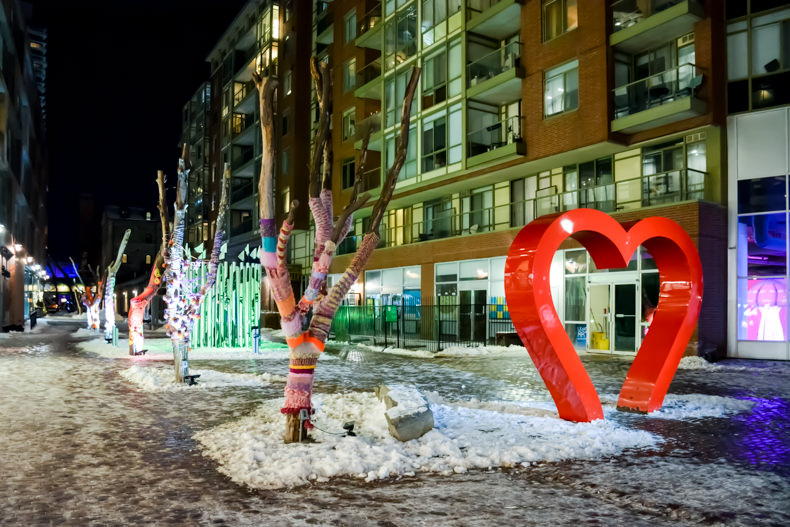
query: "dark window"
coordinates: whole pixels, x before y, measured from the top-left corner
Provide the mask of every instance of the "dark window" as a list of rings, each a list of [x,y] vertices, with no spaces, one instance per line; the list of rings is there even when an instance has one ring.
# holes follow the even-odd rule
[[[751,213],[759,213],[773,211],[786,210],[786,202],[785,176],[778,176],[755,179],[743,180],[738,182],[738,214]]]
[[[748,79],[741,80],[728,83],[728,92],[727,97],[728,113],[737,113],[739,112],[748,111],[749,107]]]
[[[355,161],[352,159],[344,161],[342,168],[342,188],[345,189],[353,187],[355,178]]]

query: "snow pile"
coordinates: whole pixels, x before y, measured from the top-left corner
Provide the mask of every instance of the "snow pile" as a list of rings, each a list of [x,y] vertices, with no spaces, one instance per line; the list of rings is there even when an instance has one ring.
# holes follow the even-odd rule
[[[525,347],[516,345],[502,346],[489,345],[487,346],[454,346],[448,347],[436,353],[435,356],[440,357],[466,357],[483,355],[502,354],[523,354],[527,357],[527,352]]]
[[[723,417],[751,410],[754,403],[750,401],[718,396],[698,394],[675,395],[669,394],[665,397],[662,407],[658,410],[649,414],[650,417],[666,419],[683,419],[716,418]]]
[[[678,366],[678,370],[705,370],[710,371],[723,370],[722,366],[715,364],[709,362],[703,358],[698,356],[687,356],[682,358]]]
[[[611,421],[599,420],[592,423],[572,423],[553,417],[530,416],[517,413],[502,413],[447,404],[431,404],[436,428],[418,439],[403,443],[390,436],[385,415],[386,407],[370,392],[325,395],[315,394],[313,398],[317,410],[313,420],[316,426],[330,432],[341,431],[344,422],[355,421],[357,437],[343,437],[314,430],[313,435],[318,442],[313,444],[284,444],[282,438],[284,421],[280,412],[282,400],[268,400],[253,415],[196,434],[194,438],[201,443],[204,454],[220,463],[219,470],[236,482],[254,488],[282,488],[327,481],[333,477],[346,476],[370,481],[425,472],[447,475],[470,470],[504,466],[527,465],[532,462],[599,458],[616,455],[628,448],[653,448],[661,441],[649,432],[628,430]]]
[[[266,385],[272,382],[285,382],[285,377],[265,373],[258,375],[254,374],[228,373],[211,370],[202,370],[190,369],[190,375],[200,375],[197,385],[190,386],[183,383],[176,383],[174,379],[174,371],[172,367],[163,368],[145,367],[134,365],[127,369],[119,372],[121,376],[133,383],[144,392],[170,392],[187,390],[230,387],[235,386],[251,386],[256,387]]]

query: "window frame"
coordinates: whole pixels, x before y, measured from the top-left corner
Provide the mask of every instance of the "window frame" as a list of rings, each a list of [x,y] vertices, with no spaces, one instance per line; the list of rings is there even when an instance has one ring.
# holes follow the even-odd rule
[[[578,69],[579,63],[577,58],[570,61],[548,69],[544,71],[543,91],[544,119],[572,111],[577,110],[579,106],[579,94]],[[552,99],[549,91],[549,83],[554,80],[561,77],[563,84],[562,92],[562,109],[549,112],[547,101]],[[569,106],[568,98],[575,92],[567,90],[569,74],[574,74],[576,78],[575,101],[573,106]]]

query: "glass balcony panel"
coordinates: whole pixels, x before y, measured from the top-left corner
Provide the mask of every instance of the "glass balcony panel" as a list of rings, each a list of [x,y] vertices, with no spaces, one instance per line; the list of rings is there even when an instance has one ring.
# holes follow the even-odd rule
[[[681,98],[693,96],[702,81],[702,72],[693,64],[684,64],[613,89],[614,97],[615,119],[646,110]]]
[[[522,126],[523,118],[520,116],[515,116],[510,118],[495,122],[473,131],[467,134],[467,156],[470,157],[494,150],[509,144],[512,144],[521,140]]]
[[[474,86],[485,80],[490,79],[515,67],[519,66],[520,62],[520,58],[521,42],[513,42],[509,44],[493,51],[471,62],[467,67],[467,87]]]

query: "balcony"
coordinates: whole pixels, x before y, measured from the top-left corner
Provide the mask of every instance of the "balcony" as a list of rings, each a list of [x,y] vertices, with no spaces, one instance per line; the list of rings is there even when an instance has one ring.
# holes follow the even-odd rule
[[[362,47],[379,50],[380,51],[382,47],[381,36],[382,20],[383,22],[381,4],[378,4],[362,17],[358,22],[357,35],[355,43],[358,47]]]
[[[331,2],[325,2],[319,1],[316,8],[317,9],[316,18],[316,42],[326,45],[333,43],[333,11]]]
[[[503,40],[520,32],[521,10],[524,0],[467,0],[466,4],[467,20],[467,30],[497,40]]]
[[[707,104],[696,97],[696,90],[703,81],[703,75],[694,64],[685,64],[614,89],[613,93],[614,109],[614,119],[611,124],[612,132],[633,133],[705,114],[707,110]]]
[[[362,138],[368,127],[372,128],[372,131],[368,147],[369,150],[374,151],[382,151],[382,137],[381,112],[375,112],[356,124],[355,129],[356,133],[355,134],[356,138],[354,146],[355,150],[361,150],[362,146]]]
[[[706,198],[705,189],[710,185],[708,173],[690,169],[680,169],[617,181],[613,183],[587,187],[580,190],[557,192],[556,187],[539,190],[531,210],[526,211],[532,215],[530,220],[546,214],[571,210],[582,207],[591,208],[605,212],[615,212],[659,205],[672,204],[684,201],[702,200]]]
[[[254,191],[253,186],[253,181],[245,178],[241,180],[243,182],[231,191],[231,198],[230,202],[235,204],[253,196]]]
[[[234,144],[252,146],[254,139],[254,131],[257,129],[256,122],[253,115],[237,114],[233,114],[231,122],[231,135]]]
[[[239,89],[234,94],[234,113],[253,114],[257,106],[258,92],[253,81],[248,81]]]
[[[507,45],[486,54],[467,65],[467,97],[482,102],[493,105],[500,105],[509,103],[521,98],[522,90],[522,80],[525,76],[525,70],[520,64],[521,42],[513,42]]]
[[[613,32],[610,38],[610,45],[628,53],[633,53],[657,47],[673,39],[693,32],[695,23],[704,18],[704,9],[698,0],[617,0],[611,3],[613,18]]]
[[[496,122],[473,131],[467,134],[467,166],[474,166],[509,156],[526,154],[526,145],[522,138],[522,126],[523,118],[519,116]]]
[[[381,100],[382,96],[382,92],[381,87],[382,83],[381,70],[381,59],[379,58],[367,65],[356,73],[356,85],[355,96],[359,98],[365,98]]]
[[[536,218],[543,215],[586,207],[610,213],[652,206],[707,199],[705,189],[710,186],[709,173],[688,169],[680,169],[661,173],[641,176],[559,193],[555,186],[539,190],[535,198],[501,205],[485,209],[461,211],[451,209],[435,212],[430,219],[401,226],[391,227],[382,222],[380,247],[392,247],[522,227]],[[354,253],[363,236],[349,236],[338,248],[337,254]]]
[[[236,155],[232,160],[231,167],[232,165],[232,175],[235,177],[252,177],[254,172],[253,161],[254,157],[254,152],[252,147],[248,147]]]

